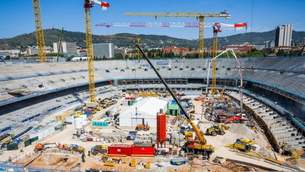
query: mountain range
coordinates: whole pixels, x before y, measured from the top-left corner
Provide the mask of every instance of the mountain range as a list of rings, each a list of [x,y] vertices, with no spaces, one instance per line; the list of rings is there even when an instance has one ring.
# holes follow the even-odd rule
[[[186,47],[198,49],[198,40],[190,40],[170,37],[165,35],[147,35],[139,34],[141,35],[136,35],[142,39],[145,48],[160,48],[168,46]],[[251,40],[252,40],[252,44],[257,44],[255,45],[263,44],[264,41],[275,40],[275,30],[265,32],[255,32],[239,34],[223,37],[218,37],[218,46],[223,46],[235,44],[242,44]],[[11,49],[19,49],[24,51],[28,46],[36,46],[36,36],[35,32],[32,33],[24,34],[16,36],[12,38],[0,39],[0,50]],[[135,44],[136,40],[104,37],[99,35],[92,35],[92,39],[93,43],[101,43],[110,42],[119,47],[131,47]],[[68,31],[64,30],[63,34],[62,41],[71,42],[76,42],[77,46],[85,48],[86,44],[85,39],[85,33],[81,32],[76,32]],[[58,42],[59,40],[61,30],[57,29],[44,29],[45,42],[46,46],[53,46],[53,42]],[[293,42],[297,43],[301,43],[305,36],[305,31],[293,31],[292,36]],[[205,47],[212,46],[213,38],[206,38],[204,43]],[[126,33],[115,34],[118,36],[135,36],[135,35]]]

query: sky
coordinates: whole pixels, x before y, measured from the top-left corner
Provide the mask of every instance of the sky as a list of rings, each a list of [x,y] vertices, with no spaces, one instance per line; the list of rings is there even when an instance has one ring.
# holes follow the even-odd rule
[[[159,17],[156,21],[154,17],[145,17],[123,16],[126,12],[189,12],[218,13],[224,10],[231,13],[231,19],[217,18],[205,18],[205,23],[214,23],[216,22],[230,24],[246,22],[249,27],[240,31],[236,31],[230,28],[225,28],[218,36],[226,36],[239,33],[268,31],[273,29],[280,24],[293,24],[293,30],[300,31],[305,31],[305,22],[304,18],[305,14],[305,0],[187,0],[126,0],[108,0],[110,7],[106,11],[102,11],[99,5],[95,5],[91,10],[92,34],[111,34],[122,33],[145,34],[165,35],[178,38],[191,39],[198,39],[199,33],[199,28],[150,28],[148,27],[142,28],[113,27],[109,28],[94,25],[99,23],[142,22],[198,22],[197,18],[183,17]],[[83,8],[84,0],[40,0],[43,26],[44,30],[54,26],[59,29],[63,26],[64,30],[73,31],[85,32],[84,17],[84,10]],[[0,38],[10,38],[21,34],[30,33],[35,31],[35,26],[33,14],[32,0],[0,0],[1,3],[0,8]],[[205,38],[212,37],[212,28],[205,28]]]

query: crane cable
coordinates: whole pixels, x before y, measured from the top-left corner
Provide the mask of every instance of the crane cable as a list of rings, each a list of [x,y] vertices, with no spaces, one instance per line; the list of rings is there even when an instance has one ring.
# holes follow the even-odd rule
[[[252,33],[253,35],[252,31],[253,25],[253,21],[254,7],[254,0],[252,0],[252,8],[251,21],[250,35],[250,47],[252,44]]]

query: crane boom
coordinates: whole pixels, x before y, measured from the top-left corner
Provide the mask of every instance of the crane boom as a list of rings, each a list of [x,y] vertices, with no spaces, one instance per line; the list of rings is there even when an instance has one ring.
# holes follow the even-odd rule
[[[169,92],[182,111],[185,116],[192,127],[198,138],[200,143],[204,145],[206,145],[207,142],[204,136],[204,133],[200,130],[198,128],[187,113],[185,109],[182,106],[179,101],[170,88],[162,77],[149,59],[145,54],[141,48],[140,48],[138,44],[136,44],[137,48],[139,49],[143,56],[147,61],[153,69],[161,81],[165,86],[166,88]]]
[[[115,27],[178,27],[195,28],[199,28],[199,23],[197,22],[130,22],[128,23],[101,23],[94,25],[97,26]],[[207,23],[203,26],[206,27],[212,27],[213,25],[213,23]]]
[[[43,29],[41,14],[40,1],[41,0],[32,0],[33,4],[33,8],[35,24],[36,36],[37,43],[38,49],[38,54],[39,62],[46,62],[46,58],[45,45]]]
[[[148,13],[134,12],[130,12],[123,15],[126,16],[140,16],[155,17],[156,20],[158,16],[159,17],[196,17],[197,20],[199,18],[199,58],[203,58],[204,56],[204,21],[205,17],[224,17],[227,19],[229,19],[231,17],[231,13],[229,13],[225,11],[218,13]]]
[[[163,13],[145,12],[128,12],[123,16],[145,16],[160,17],[197,17],[195,18],[204,17],[225,17],[230,18],[232,14],[225,11],[224,12],[218,13],[186,13],[181,12],[177,13],[174,12],[170,13]]]
[[[175,27],[173,28],[178,27],[195,28],[199,28],[199,26],[200,26],[198,22],[128,22],[126,23],[101,23],[94,25],[96,26],[115,27]],[[234,27],[238,28],[241,27],[245,27],[246,23],[228,24],[222,23],[218,23],[224,28],[230,27]],[[204,26],[206,28],[210,28],[214,26],[214,23],[205,23]]]

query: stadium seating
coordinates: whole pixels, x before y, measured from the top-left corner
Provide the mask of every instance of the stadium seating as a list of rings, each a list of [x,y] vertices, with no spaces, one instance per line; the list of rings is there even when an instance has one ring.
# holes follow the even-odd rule
[[[15,98],[7,93],[13,91],[25,91],[24,95],[27,95],[43,91],[48,91],[60,88],[65,88],[88,82],[87,64],[86,60],[81,62],[53,63],[29,63],[1,65],[0,72],[0,81],[1,85],[0,92],[1,95],[0,102]],[[243,69],[243,79],[254,82],[262,83],[293,92],[297,94],[305,95],[304,79],[305,75],[305,58],[299,58],[240,58],[239,60]],[[95,78],[96,82],[104,80],[125,79],[130,79],[135,78],[139,79],[150,78],[157,78],[153,70],[145,60],[110,60],[106,61],[94,61],[95,71]],[[153,59],[152,62],[164,78],[206,78],[208,69],[211,64],[211,59],[189,59],[159,60]],[[235,59],[231,58],[219,58],[217,61],[217,78],[226,78],[230,79],[234,78],[239,79],[239,68]],[[210,70],[210,79],[212,74]],[[136,71],[131,70],[136,69]]]

